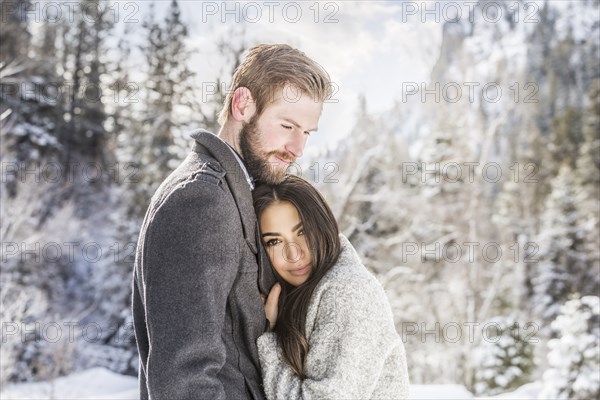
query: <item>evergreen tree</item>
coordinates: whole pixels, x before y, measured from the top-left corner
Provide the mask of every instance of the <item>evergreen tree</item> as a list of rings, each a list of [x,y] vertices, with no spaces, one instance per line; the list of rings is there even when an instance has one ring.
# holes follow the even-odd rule
[[[579,155],[576,162],[577,172],[579,180],[578,184],[590,189],[589,197],[598,199],[600,192],[600,77],[590,86],[589,97],[589,105],[583,117],[583,125],[582,129],[583,143],[579,149]]]
[[[2,0],[0,6],[6,19],[1,25],[0,32],[2,39],[0,49],[0,84],[2,95],[0,106],[0,118],[3,138],[0,149],[0,153],[4,162],[15,162],[21,170],[37,163],[47,161],[57,154],[61,147],[57,139],[57,132],[61,129],[58,117],[63,118],[59,111],[63,103],[60,93],[61,87],[51,59],[42,61],[44,49],[32,42],[27,11],[32,6],[30,0],[22,0],[11,2]],[[17,183],[23,177],[9,173],[7,177],[7,188],[12,195],[16,195]],[[50,30],[44,24],[43,29],[45,37],[49,37]],[[54,43],[51,44],[50,54],[54,48]]]
[[[559,307],[573,294],[593,294],[594,290],[598,290],[596,273],[598,268],[590,268],[589,239],[590,226],[585,223],[586,219],[579,208],[579,200],[581,192],[576,185],[573,172],[568,165],[562,165],[558,176],[552,184],[552,191],[546,202],[546,206],[542,217],[542,226],[537,241],[540,247],[539,260],[536,276],[534,280],[537,311],[545,321],[550,322],[558,315]]]
[[[103,84],[101,77],[107,73],[105,65],[106,40],[113,27],[106,0],[92,0],[80,4],[75,16],[77,22],[63,33],[63,63],[62,68],[69,78],[65,83],[69,85],[68,98],[65,117],[68,123],[66,128],[62,132],[60,140],[64,148],[63,159],[65,163],[74,162],[94,162],[105,168],[105,146],[107,138],[107,132],[104,124],[107,118],[102,97]],[[94,14],[89,10],[99,10]]]
[[[600,349],[598,345],[600,341],[600,298],[596,296],[585,296],[567,301],[561,308],[559,315],[552,323],[552,328],[556,333],[556,337],[548,342],[549,351],[548,356],[549,369],[543,374],[543,388],[538,398],[567,399],[586,400],[600,398]]]
[[[474,387],[477,394],[494,395],[513,390],[524,384],[529,382],[534,368],[532,339],[528,336],[524,325],[513,316],[493,318],[485,323],[489,330],[482,335],[483,340],[475,351],[475,383]]]
[[[214,83],[214,91],[211,87],[212,96],[202,103],[196,101],[194,104],[194,115],[200,116],[199,122],[201,126],[210,131],[216,133],[220,130],[220,126],[218,122],[218,116],[224,104],[227,93],[226,79],[231,79],[235,71],[242,61],[246,49],[252,47],[246,40],[246,32],[243,26],[241,28],[235,27],[226,30],[222,37],[218,38],[216,45],[217,54],[222,57],[222,63],[219,71]],[[196,100],[205,98],[201,93],[197,93],[194,97]]]
[[[31,0],[0,0],[0,5],[2,12],[2,23],[0,26],[0,35],[3,39],[0,43],[0,64],[5,65],[14,61],[19,62],[27,59],[32,36],[28,24],[28,17],[25,11],[31,8]]]
[[[172,0],[163,25],[154,20],[153,4],[149,15],[142,25],[145,31],[145,43],[141,48],[147,65],[144,105],[138,116],[142,122],[138,131],[131,133],[135,136],[130,151],[136,162],[134,167],[139,173],[139,179],[132,188],[135,192],[135,200],[132,205],[132,215],[142,218],[151,198],[158,186],[178,164],[180,154],[175,144],[175,139],[182,136],[193,123],[190,113],[193,93],[191,80],[194,75],[188,67],[188,62],[191,54],[185,43],[188,33],[187,27],[181,18],[181,13],[177,0]]]

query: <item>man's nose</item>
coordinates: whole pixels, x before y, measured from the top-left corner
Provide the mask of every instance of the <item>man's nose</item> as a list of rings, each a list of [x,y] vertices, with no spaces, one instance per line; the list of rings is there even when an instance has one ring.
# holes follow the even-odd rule
[[[300,158],[303,154],[303,150],[306,143],[306,135],[301,132],[294,132],[290,137],[285,147],[286,151],[293,155],[294,158]]]

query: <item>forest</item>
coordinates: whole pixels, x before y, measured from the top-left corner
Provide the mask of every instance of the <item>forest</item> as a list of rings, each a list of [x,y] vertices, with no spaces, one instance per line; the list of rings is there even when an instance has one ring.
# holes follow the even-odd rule
[[[513,390],[529,382],[540,381],[542,398],[592,399],[600,395],[600,1],[538,1],[537,23],[520,23],[513,2],[497,2],[503,15],[492,24],[475,11],[474,18],[440,22],[441,37],[426,85],[406,84],[386,112],[370,112],[370,98],[362,93],[353,114],[352,127],[338,144],[303,157],[294,170],[317,185],[331,206],[343,232],[386,290],[407,354],[411,384],[459,383],[477,395],[493,395]],[[35,0],[0,0],[2,13],[0,55],[1,264],[0,268],[2,340],[0,383],[48,380],[98,366],[126,375],[137,375],[138,361],[131,317],[131,281],[137,236],[152,193],[190,150],[189,130],[201,127],[218,133],[217,115],[226,94],[226,82],[256,39],[244,38],[245,31],[232,25],[230,32],[242,40],[220,39],[213,44],[225,62],[217,76],[200,76],[190,61],[189,29],[177,0],[169,0],[164,15],[150,9],[136,24],[118,24],[108,0],[78,2],[69,18],[34,21]],[[214,83],[212,96],[204,96],[197,80]]]

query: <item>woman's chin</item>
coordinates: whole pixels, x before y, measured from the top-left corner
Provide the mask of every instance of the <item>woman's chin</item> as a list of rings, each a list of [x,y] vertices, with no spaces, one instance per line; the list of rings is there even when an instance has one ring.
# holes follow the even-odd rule
[[[291,276],[289,277],[283,277],[282,279],[288,284],[295,287],[302,285],[307,279],[304,277],[295,277]]]

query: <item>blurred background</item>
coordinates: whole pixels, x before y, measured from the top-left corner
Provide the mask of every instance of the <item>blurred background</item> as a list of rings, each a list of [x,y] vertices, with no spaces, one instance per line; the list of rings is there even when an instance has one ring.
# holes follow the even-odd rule
[[[588,399],[600,397],[600,204],[600,2],[596,0],[550,1],[321,1],[317,2],[87,1],[0,0],[1,252],[0,286],[2,332],[0,378],[5,396],[44,391],[56,397],[54,382],[75,375],[90,394],[103,394],[111,386],[134,396],[138,364],[130,310],[131,280],[137,236],[151,195],[190,150],[189,131],[200,126],[218,133],[217,117],[234,71],[250,46],[260,43],[289,43],[320,63],[331,75],[335,95],[325,105],[318,132],[310,137],[304,156],[292,171],[310,180],[321,190],[337,216],[341,228],[385,289],[407,352],[412,395],[466,398],[471,396]],[[103,387],[90,386],[89,379],[105,379]]]

